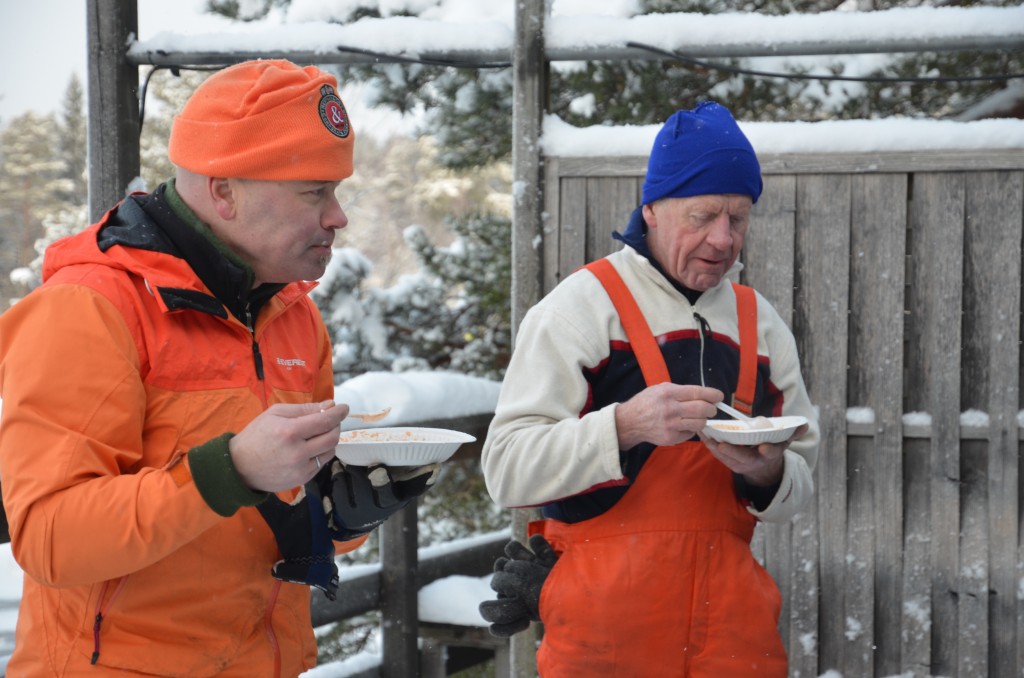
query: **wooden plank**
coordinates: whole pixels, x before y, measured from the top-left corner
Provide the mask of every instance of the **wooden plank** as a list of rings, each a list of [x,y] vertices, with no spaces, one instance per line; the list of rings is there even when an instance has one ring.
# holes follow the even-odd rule
[[[543,295],[544,276],[541,270],[542,262],[537,241],[543,242],[542,200],[531,189],[542,190],[543,160],[540,148],[542,125],[549,89],[548,63],[545,57],[544,25],[547,14],[544,0],[523,0],[516,3],[514,11],[513,80],[513,159],[514,172],[513,210],[513,277],[512,327],[515,334],[524,315]],[[520,638],[512,638],[509,659],[512,673],[527,675],[536,672],[535,645],[529,634],[519,634]]]
[[[742,254],[744,266],[741,276],[741,281],[755,288],[768,300],[786,323],[791,325],[794,291],[794,257],[796,222],[796,179],[792,176],[772,176],[764,178],[764,189],[761,197],[752,210],[751,221]]]
[[[904,174],[859,175],[852,178],[851,281],[850,302],[848,407],[868,407],[875,417],[870,425],[874,452],[868,463],[873,482],[859,485],[872,497],[851,496],[851,513],[865,511],[872,527],[873,541],[858,532],[864,526],[859,515],[851,517],[857,527],[851,530],[851,554],[867,568],[854,570],[866,580],[851,579],[847,599],[858,609],[849,611],[849,615],[871,630],[859,636],[856,657],[862,657],[868,649],[862,644],[873,642],[875,676],[899,674],[900,647],[902,534],[902,385],[906,223],[908,179]],[[855,675],[872,675],[872,665],[865,665],[849,671]],[[858,588],[875,591],[872,597],[856,594]]]
[[[541,263],[537,241],[542,238],[543,174],[541,156],[539,152],[544,108],[548,90],[547,63],[544,58],[544,0],[524,0],[517,3],[514,22],[515,42],[512,57],[513,91],[512,140],[513,190],[512,268],[513,294],[511,315],[513,330],[517,329],[524,315],[541,297]]]
[[[544,206],[542,217],[541,272],[542,296],[546,294],[558,284],[558,264],[560,237],[559,227],[561,214],[560,167],[559,159],[554,157],[545,159],[544,168],[545,175]]]
[[[988,656],[989,622],[989,555],[987,471],[988,465],[987,444],[981,441],[964,441],[960,448],[960,557],[957,587],[958,638],[955,676],[990,676]]]
[[[873,506],[875,483],[874,465],[878,455],[872,440],[860,439],[849,442],[847,450],[847,532],[846,539],[848,555],[844,575],[844,594],[843,635],[845,642],[843,649],[842,674],[852,676],[874,676],[876,629],[874,615],[874,602],[876,597],[874,571],[875,557],[874,543],[875,525]]]
[[[445,550],[440,553],[419,555],[416,585],[421,587],[438,579],[454,575],[484,576],[492,571],[494,561],[502,555],[504,546],[508,540],[506,534],[497,534],[459,550]],[[330,601],[324,596],[314,592],[311,601],[312,626],[316,627],[354,617],[381,608],[381,573],[379,569],[368,572],[357,577],[348,577],[343,569],[336,601]]]
[[[822,438],[816,473],[816,493],[819,572],[820,614],[813,615],[806,624],[816,621],[820,666],[827,667],[842,666],[844,627],[844,575],[846,559],[846,469],[845,407],[847,351],[846,341],[836,339],[846,337],[848,321],[850,225],[850,177],[842,175],[799,176],[797,180],[796,297],[793,322],[808,392],[813,403],[818,407]],[[794,614],[807,613],[794,605]],[[803,619],[795,619],[793,623],[803,626]]]
[[[560,225],[557,270],[552,280],[556,284],[578,268],[586,263],[585,249],[586,245],[587,193],[587,179],[569,178],[561,181],[560,215],[559,220]]]
[[[612,238],[612,231],[622,232],[625,228],[632,212],[639,205],[640,197],[637,179],[628,178],[587,178],[585,256],[588,263],[604,256],[621,247],[621,243]]]
[[[969,173],[966,178],[966,205],[964,278],[964,326],[970,328],[963,338],[965,369],[970,376],[963,383],[963,408],[977,409],[989,414],[990,434],[985,447],[988,465],[984,473],[988,492],[980,498],[988,511],[975,517],[978,531],[985,529],[987,540],[973,539],[974,549],[965,542],[961,569],[966,576],[982,572],[981,567],[967,558],[988,556],[988,579],[964,582],[973,586],[975,598],[986,600],[988,607],[978,606],[977,616],[985,613],[984,619],[964,618],[962,625],[978,623],[978,641],[988,638],[988,648],[976,647],[977,655],[988,649],[990,664],[986,667],[960,660],[961,675],[988,675],[994,678],[1014,677],[1021,628],[1018,619],[1019,483],[1018,428],[1016,418],[1020,394],[1020,352],[1011,348],[1020,344],[1022,216],[1024,212],[1024,172]]]
[[[791,325],[794,289],[793,280],[796,210],[796,179],[791,176],[766,176],[762,195],[752,212],[751,223],[742,253],[744,268],[741,275],[742,282],[755,288],[770,302],[785,322]],[[751,549],[779,586],[783,602],[779,623],[780,636],[789,644],[793,608],[791,601],[800,589],[793,578],[795,566],[793,556],[793,524],[760,524]]]
[[[779,173],[878,173],[969,171],[1010,169],[1020,169],[1024,163],[1020,149],[972,150],[933,151],[926,150],[853,153],[785,154],[759,156],[764,174]]]
[[[128,62],[125,55],[125,45],[138,34],[138,14],[135,0],[87,0],[86,9],[88,39],[88,73],[87,82],[89,123],[88,128],[89,202],[88,214],[91,223],[97,221],[112,206],[125,197],[129,183],[140,174],[140,121],[138,96],[139,78],[138,67]]]
[[[840,153],[758,154],[763,175],[783,174],[854,173],[887,173],[1015,170],[1024,169],[1024,156],[1019,149],[945,150],[887,151],[856,153]],[[647,156],[579,157],[561,156],[562,176],[645,176]]]
[[[417,543],[417,501],[413,502],[390,517],[380,528],[381,566],[382,663],[381,674],[384,678],[402,678],[415,675],[418,671],[418,660]]]
[[[960,630],[957,609],[960,523],[959,516],[960,461],[959,456],[960,370],[955,365],[960,360],[964,218],[964,176],[956,173],[922,173],[913,176],[910,216],[910,252],[913,262],[910,292],[908,345],[913,348],[908,357],[909,378],[908,394],[915,409],[929,413],[932,425],[930,482],[932,647],[931,670],[934,675],[954,675],[957,669],[957,655]]]
[[[930,502],[930,446],[928,440],[906,439],[903,446],[904,484],[904,536],[901,607],[901,642],[900,673],[923,677],[937,675],[931,671],[931,562],[930,543],[931,539]]]
[[[648,156],[559,156],[562,177],[638,177],[642,179],[646,174]]]

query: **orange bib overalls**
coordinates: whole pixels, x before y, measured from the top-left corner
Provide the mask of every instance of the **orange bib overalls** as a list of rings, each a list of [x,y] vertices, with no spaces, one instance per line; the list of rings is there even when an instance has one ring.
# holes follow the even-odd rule
[[[552,520],[537,521],[530,526],[531,533],[543,533],[561,555],[543,587],[539,607],[545,630],[538,654],[538,671],[543,678],[673,678],[786,678],[788,662],[776,627],[782,601],[775,582],[753,557],[749,546],[756,520],[735,497],[731,472],[698,441],[656,448],[625,495],[605,514],[573,524]],[[609,262],[588,265],[603,283],[617,309],[648,386],[669,380],[666,364],[634,300]],[[756,305],[753,311],[753,362],[750,358],[750,321],[744,319],[744,306],[754,299],[751,289],[738,290],[741,321],[741,353],[746,343],[747,359],[741,358],[740,389],[752,383],[756,360]]]

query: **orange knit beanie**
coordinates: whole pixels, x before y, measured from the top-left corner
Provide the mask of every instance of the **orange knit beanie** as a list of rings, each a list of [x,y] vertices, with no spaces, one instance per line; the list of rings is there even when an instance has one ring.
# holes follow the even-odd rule
[[[296,180],[317,181],[339,181],[352,175],[354,134],[344,105],[336,93],[337,82],[334,77],[312,66],[300,67],[286,60],[254,60],[234,65],[212,75],[197,88],[174,121],[169,141],[169,157],[173,164],[203,176],[280,181]]]

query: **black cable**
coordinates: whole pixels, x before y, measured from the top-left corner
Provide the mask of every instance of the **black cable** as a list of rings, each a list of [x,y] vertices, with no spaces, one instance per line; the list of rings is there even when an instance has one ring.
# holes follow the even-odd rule
[[[340,52],[359,54],[386,60],[390,62],[442,66],[458,68],[489,69],[504,69],[512,66],[511,62],[476,63],[441,59],[428,59],[413,57],[405,57],[358,48],[338,45],[336,49]]]
[[[770,72],[734,67],[693,58],[674,51],[661,49],[647,44],[630,41],[626,43],[626,47],[637,49],[699,67],[740,75],[799,80],[846,81],[876,83],[935,83],[991,81],[1024,78],[1024,73],[999,74],[987,76],[962,76],[892,77],[821,75]],[[463,61],[406,57],[358,48],[338,45],[336,49],[340,52],[359,54],[386,60],[393,63],[417,64],[461,68],[488,69],[502,69],[511,67],[511,62],[476,63]],[[223,69],[225,65],[205,66],[155,65],[145,77],[139,92],[139,113],[140,135],[145,113],[145,99],[150,79],[157,70],[168,69],[176,76],[180,76],[180,70],[213,71]]]
[[[146,95],[150,80],[155,73],[159,70],[165,69],[170,70],[175,77],[180,77],[181,70],[209,71],[214,71],[219,70],[225,67],[224,65],[214,66],[192,66],[170,65],[154,65],[146,75],[140,87],[138,95],[139,103],[139,130],[140,138],[145,116],[145,111]]]
[[[358,54],[384,59],[390,62],[439,66],[458,68],[491,69],[502,69],[511,67],[511,62],[476,63],[452,60],[405,57],[358,48],[343,46],[338,46],[337,51]],[[145,101],[150,79],[158,70],[165,69],[169,70],[176,76],[180,76],[180,70],[213,71],[223,69],[226,65],[206,66],[161,65],[154,65],[144,79],[139,92],[139,116],[140,134],[145,115]]]
[[[626,42],[627,47],[638,49],[670,58],[674,60],[709,69],[723,71],[736,74],[764,77],[804,80],[848,81],[863,82],[889,83],[964,82],[989,81],[1024,78],[1024,73],[1010,74],[1000,74],[988,76],[958,76],[908,77],[904,78],[890,77],[819,75],[782,73],[761,71],[732,67],[727,65],[714,63],[686,56],[674,51],[664,50],[644,43]]]

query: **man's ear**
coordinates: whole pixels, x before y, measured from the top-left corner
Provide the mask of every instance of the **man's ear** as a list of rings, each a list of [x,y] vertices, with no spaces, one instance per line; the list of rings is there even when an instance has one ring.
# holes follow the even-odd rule
[[[237,187],[231,179],[218,177],[207,177],[206,186],[210,201],[219,217],[225,220],[232,220],[237,215]]]
[[[646,204],[642,206],[642,215],[645,222],[649,228],[655,228],[657,225],[657,218],[651,204]]]

